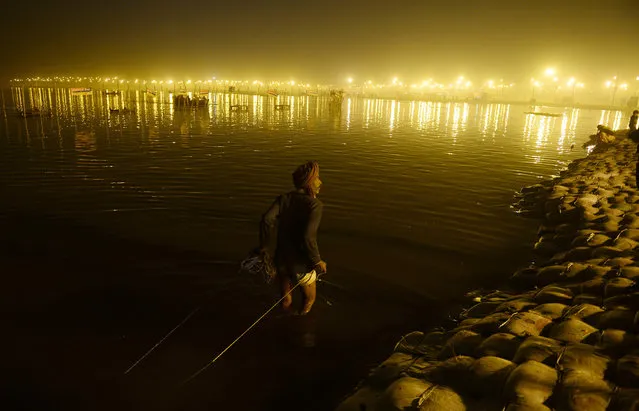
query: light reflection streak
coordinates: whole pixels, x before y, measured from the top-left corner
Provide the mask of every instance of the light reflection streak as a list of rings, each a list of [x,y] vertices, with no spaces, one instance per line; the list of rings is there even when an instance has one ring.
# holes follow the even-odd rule
[[[395,124],[395,111],[396,105],[398,105],[394,99],[391,104],[390,114],[389,125],[390,132],[392,132],[394,130]]]
[[[460,112],[460,108],[458,104],[455,104],[454,108],[453,109],[453,116],[452,123],[451,134],[453,138],[453,144],[457,143],[456,142],[456,139],[458,132],[461,114]]]
[[[410,108],[409,121],[410,126],[412,127],[414,123],[415,107],[416,105],[414,101],[413,100],[410,104]]]
[[[329,115],[327,100],[319,97],[300,96],[284,96],[272,97],[234,93],[209,93],[209,106],[205,109],[180,111],[172,103],[174,93],[159,91],[155,97],[139,91],[124,92],[120,95],[106,95],[82,96],[72,95],[65,89],[26,90],[24,96],[16,87],[11,93],[17,105],[53,107],[60,125],[58,132],[72,121],[82,130],[87,127],[102,128],[102,136],[105,127],[114,135],[130,128],[142,126],[150,141],[160,144],[167,141],[164,131],[168,127],[185,137],[197,136],[201,132],[212,134],[216,124],[256,127],[263,125],[274,128],[282,127],[295,128],[301,125],[308,129],[325,124],[314,120]],[[442,102],[411,102],[404,104],[394,100],[366,99],[347,97],[341,115],[335,117],[335,125],[345,125],[345,130],[352,130],[358,127],[384,129],[392,136],[397,129],[411,128],[419,131],[418,135],[440,135],[448,129],[453,143],[462,142],[468,130],[480,130],[480,138],[491,137],[493,142],[505,134],[510,122],[516,121],[517,127],[523,126],[523,138],[538,161],[542,161],[545,147],[562,152],[574,142],[580,115],[579,108],[568,111],[560,122],[553,118],[530,115],[520,116],[523,110],[515,110],[517,118],[510,119],[511,107],[505,104],[475,104],[463,102],[450,103]],[[623,119],[623,113],[603,110],[600,114],[603,121],[614,116],[615,126]],[[109,107],[117,108],[134,107],[137,114],[110,114]],[[232,104],[248,105],[248,111],[230,111]],[[289,104],[288,109],[278,110],[273,109],[275,101]],[[189,145],[190,138],[182,141],[183,145]],[[477,133],[468,133],[470,138]],[[220,106],[213,104],[217,100]]]
[[[488,130],[488,126],[493,115],[493,104],[489,104],[487,108],[482,122],[481,134],[485,136],[486,135]]]
[[[612,130],[619,130],[619,129],[621,125],[622,115],[623,115],[621,111],[617,111],[615,112],[614,121],[612,126]]]
[[[558,140],[557,149],[559,152],[563,151],[563,148],[567,133],[568,121],[568,117],[569,116],[565,115],[562,118],[562,123],[560,129],[560,136]]]
[[[504,136],[507,133],[508,129],[508,124],[510,116],[510,105],[509,103],[506,107],[504,115],[504,119],[503,132]]]

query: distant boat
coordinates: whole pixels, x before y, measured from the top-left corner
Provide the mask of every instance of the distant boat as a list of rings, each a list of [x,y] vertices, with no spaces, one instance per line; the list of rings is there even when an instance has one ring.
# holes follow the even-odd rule
[[[267,95],[273,96],[277,96],[280,94],[276,91],[278,90],[270,89],[268,90],[267,91]]]
[[[560,117],[564,115],[559,113],[540,112],[525,112],[525,114],[537,115],[541,116],[556,117]]]
[[[134,113],[137,111],[134,109],[125,108],[121,109],[115,108],[111,108],[108,110],[112,113],[119,113],[123,114]]]
[[[117,91],[104,91],[104,94],[107,95],[119,95],[122,93],[119,90]]]
[[[174,107],[179,108],[191,107],[193,108],[202,107],[206,107],[209,102],[208,98],[203,96],[191,98],[187,95],[180,94],[173,97],[173,101]]]
[[[37,108],[31,108],[33,109],[21,110],[17,110],[17,112],[18,116],[26,118],[29,117],[51,116],[52,115],[51,111],[43,111]]]
[[[72,94],[77,95],[85,95],[92,94],[92,89],[90,88],[71,88],[70,90]]]

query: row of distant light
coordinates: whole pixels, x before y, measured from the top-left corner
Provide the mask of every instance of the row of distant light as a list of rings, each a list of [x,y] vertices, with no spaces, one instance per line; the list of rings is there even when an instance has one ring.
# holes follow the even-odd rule
[[[196,84],[209,84],[240,85],[247,85],[251,83],[258,86],[296,86],[306,88],[312,87],[307,83],[297,83],[293,80],[287,81],[274,81],[264,82],[257,80],[252,81],[244,80],[217,80],[214,76],[211,80],[183,81],[178,81],[174,83],[187,85]],[[101,83],[124,84],[131,84],[129,80],[121,79],[117,76],[108,78],[96,77],[40,77],[21,79],[13,79],[12,82],[61,82],[84,81]],[[432,79],[425,80],[421,83],[410,84],[410,88],[449,89],[470,89],[474,84],[463,76],[459,76],[455,82],[446,84],[437,82]],[[365,81],[361,86],[367,88],[403,87],[409,87],[396,77],[388,84],[376,84],[371,80]],[[549,79],[547,83],[561,90],[560,80],[553,68],[547,68],[543,74]],[[514,83],[504,83],[502,78],[498,83],[490,79],[482,85],[489,89],[502,89],[515,87]],[[607,80],[604,84],[607,88],[619,88],[626,91],[630,86],[626,82],[619,84],[616,75],[611,80]],[[151,84],[170,85],[174,84],[173,80],[150,81],[135,79],[132,84]],[[584,88],[585,84],[572,77],[565,80],[566,88]],[[536,87],[543,87],[544,83],[539,79],[531,78],[531,86]],[[358,87],[350,76],[346,81],[352,87]],[[319,83],[316,87],[323,87]],[[635,79],[639,82],[639,76]]]
[[[560,81],[559,77],[556,76],[556,70],[553,68],[547,68],[544,72],[544,76],[548,79],[550,84],[558,88],[562,87],[558,85]],[[611,80],[606,80],[604,84],[606,88],[619,88],[623,90],[628,90],[629,86],[630,85],[626,82],[619,84],[617,76],[613,76]],[[570,77],[566,82],[566,86],[570,88],[584,88],[585,84],[579,81],[574,77]],[[531,84],[535,87],[540,87],[544,85],[544,83],[538,79],[531,78]],[[639,82],[639,76],[637,76],[635,80]]]
[[[100,83],[125,84],[131,84],[130,80],[121,79],[116,76],[108,78],[94,77],[59,77],[40,77],[21,79],[16,78],[9,81],[14,82],[80,82],[84,81]],[[211,84],[214,82],[217,84],[250,84],[249,80],[218,80],[214,78],[211,80],[200,80],[194,81],[190,80],[184,81],[163,80],[159,81],[155,80],[150,81],[135,79],[132,84],[170,84]],[[311,84],[297,83],[293,80],[285,82],[273,81],[266,83],[269,85],[288,85],[295,86],[296,84],[301,87],[311,87]],[[263,82],[256,80],[251,84],[263,86]]]

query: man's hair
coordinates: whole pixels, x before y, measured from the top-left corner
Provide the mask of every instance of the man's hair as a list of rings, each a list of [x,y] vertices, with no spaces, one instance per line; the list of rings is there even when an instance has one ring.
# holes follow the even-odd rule
[[[292,174],[294,186],[299,189],[302,188],[308,188],[312,180],[318,177],[319,173],[319,165],[317,161],[308,161],[297,168]]]

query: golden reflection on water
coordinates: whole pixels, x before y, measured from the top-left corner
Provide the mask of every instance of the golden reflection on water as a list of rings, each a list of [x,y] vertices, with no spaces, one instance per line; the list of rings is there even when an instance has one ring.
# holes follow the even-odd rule
[[[391,107],[389,123],[389,128],[392,134],[395,124],[396,106],[397,105],[398,107],[399,103],[394,100],[391,103]]]
[[[330,106],[325,98],[314,96],[296,96],[282,95],[274,96],[208,92],[209,104],[205,109],[179,109],[171,103],[174,93],[170,91],[159,91],[155,96],[139,90],[126,91],[113,95],[98,92],[75,94],[70,89],[52,88],[13,88],[10,96],[18,110],[37,108],[50,111],[55,119],[53,127],[57,129],[54,134],[60,134],[62,128],[70,126],[89,131],[106,128],[109,133],[140,129],[142,133],[148,133],[150,142],[160,138],[160,130],[168,128],[181,137],[199,134],[218,134],[217,125],[277,129],[319,128],[327,125],[332,129],[350,132],[358,127],[365,128],[386,129],[390,138],[399,130],[409,129],[413,132],[450,136],[454,145],[471,135],[479,136],[482,141],[494,143],[508,132],[510,122],[515,121],[525,145],[534,151],[537,161],[541,161],[540,154],[550,143],[560,153],[574,146],[581,113],[581,109],[566,109],[561,118],[521,114],[526,108],[502,104],[475,104],[467,102],[435,102],[417,101],[403,102],[395,100],[346,98],[341,109]],[[624,113],[618,111],[602,110],[598,115],[600,124],[607,124],[614,128],[620,128]],[[25,120],[25,133],[35,133],[38,128],[44,130],[47,120],[37,127],[30,124],[27,129]],[[134,112],[122,112],[127,108]]]
[[[601,113],[598,125],[599,124],[607,125],[609,127],[613,130],[617,130],[621,128],[622,124],[623,113],[620,111],[605,110],[601,110]]]

